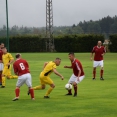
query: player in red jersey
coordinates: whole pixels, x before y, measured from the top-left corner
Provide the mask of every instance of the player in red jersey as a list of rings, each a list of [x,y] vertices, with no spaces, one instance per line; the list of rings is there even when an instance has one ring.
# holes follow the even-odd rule
[[[100,41],[98,41],[97,46],[94,46],[92,51],[91,54],[91,61],[94,53],[95,55],[94,56],[93,69],[93,80],[95,80],[96,74],[96,67],[100,66],[101,67],[100,74],[100,80],[104,80],[103,75],[104,70],[103,69],[103,65],[104,65],[103,61],[103,57],[106,51],[104,46],[102,46],[102,42]]]
[[[71,52],[71,53],[68,54],[69,58],[71,62],[71,66],[64,66],[64,68],[69,68],[73,69],[73,73],[70,78],[68,82],[68,83],[73,84],[74,90],[74,97],[78,96],[77,95],[77,84],[79,84],[84,78],[85,77],[83,69],[81,62],[77,59],[75,58],[75,54]],[[72,94],[71,90],[68,90],[68,94],[65,95],[72,95]]]
[[[18,75],[18,80],[16,84],[16,88],[15,91],[16,97],[12,100],[15,101],[19,99],[20,87],[25,83],[28,87],[30,92],[31,98],[33,101],[34,99],[34,89],[33,91],[32,86],[31,75],[29,70],[29,66],[27,62],[27,61],[21,58],[21,54],[17,53],[16,56],[16,60],[13,65],[14,71],[15,74]]]
[[[1,47],[2,49],[4,47],[4,43],[1,43],[0,46],[0,85],[2,85],[2,77],[3,65],[2,57],[3,53]]]

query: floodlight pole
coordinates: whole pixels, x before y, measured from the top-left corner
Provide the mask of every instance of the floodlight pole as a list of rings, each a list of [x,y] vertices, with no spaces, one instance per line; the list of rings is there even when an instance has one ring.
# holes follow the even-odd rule
[[[53,34],[53,11],[52,4],[52,0],[46,0],[46,51],[50,51],[51,52],[55,51],[54,41]]]
[[[7,29],[7,36],[6,41],[7,49],[9,52],[9,31],[8,18],[8,1],[6,0],[6,17]]]

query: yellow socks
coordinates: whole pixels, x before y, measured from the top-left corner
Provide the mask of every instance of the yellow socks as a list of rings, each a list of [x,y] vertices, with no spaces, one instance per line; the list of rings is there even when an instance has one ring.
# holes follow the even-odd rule
[[[47,91],[45,96],[48,96],[51,92],[53,89],[51,86]]]
[[[6,78],[4,77],[2,77],[2,86],[5,86],[5,82]]]
[[[42,89],[42,86],[37,86],[32,88],[35,90],[39,90]]]
[[[48,96],[51,92],[53,89],[51,86],[47,91],[45,95],[46,96]],[[42,86],[37,86],[32,88],[35,90],[41,90],[42,88]]]

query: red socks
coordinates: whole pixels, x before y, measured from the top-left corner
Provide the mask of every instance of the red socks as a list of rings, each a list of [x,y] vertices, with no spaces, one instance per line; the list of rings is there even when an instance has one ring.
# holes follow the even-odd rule
[[[77,86],[78,85],[74,86],[74,93],[77,94]],[[68,93],[71,94],[72,94],[71,90],[68,90]]]
[[[75,85],[74,88],[74,93],[77,94],[77,85]]]
[[[100,70],[100,76],[102,79],[103,75],[104,70]],[[96,74],[96,70],[94,71],[93,69],[93,78],[95,78]]]
[[[21,89],[17,88],[15,90],[16,97],[19,97],[20,90]],[[31,99],[34,98],[34,91],[35,90],[31,89],[30,90]]]
[[[30,92],[31,98],[34,98],[34,90],[32,89],[30,89]]]
[[[21,89],[17,88],[15,90],[16,97],[19,97],[20,90]]]

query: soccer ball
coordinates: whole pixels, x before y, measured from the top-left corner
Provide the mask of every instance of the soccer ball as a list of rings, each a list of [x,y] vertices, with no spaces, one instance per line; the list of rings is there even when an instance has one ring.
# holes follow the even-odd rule
[[[72,85],[70,84],[66,84],[65,87],[65,89],[69,90],[72,89]]]

